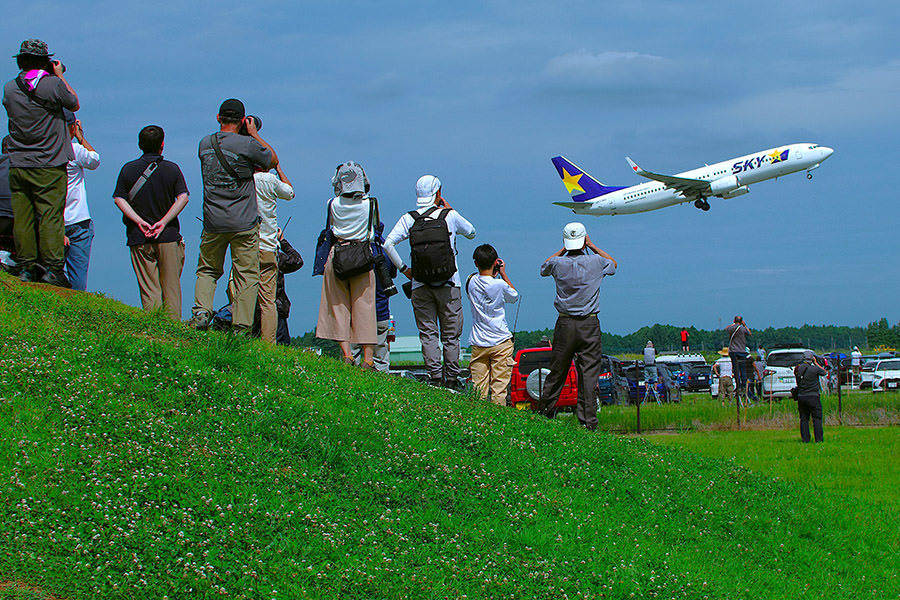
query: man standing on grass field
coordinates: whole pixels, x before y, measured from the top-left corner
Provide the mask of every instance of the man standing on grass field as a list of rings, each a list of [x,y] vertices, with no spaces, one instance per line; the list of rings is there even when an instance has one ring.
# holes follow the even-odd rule
[[[747,342],[746,338],[751,335],[751,331],[745,324],[742,316],[739,315],[734,317],[734,322],[725,328],[725,332],[730,336],[728,350],[732,365],[735,387],[735,391],[739,398],[742,396],[746,399],[747,395],[747,358],[750,354],[747,350]]]
[[[559,314],[554,331],[550,371],[535,410],[551,419],[555,414],[555,408],[574,357],[579,358],[575,362],[578,372],[579,402],[576,409],[576,415],[580,423],[590,431],[597,428],[597,384],[602,368],[602,347],[600,322],[598,318],[601,279],[615,274],[618,265],[612,257],[592,243],[582,223],[574,222],[564,226],[564,247],[549,257],[542,265],[540,271],[541,276],[553,276],[556,286],[555,307]]]
[[[254,175],[258,167],[265,171],[278,166],[277,156],[271,146],[259,136],[255,119],[246,117],[244,104],[238,99],[228,99],[221,104],[217,117],[221,130],[201,139],[198,150],[203,184],[203,228],[196,276],[195,299],[189,326],[202,330],[208,329],[214,310],[213,305],[217,282],[224,273],[225,254],[230,248],[234,281],[233,314],[232,326],[235,331],[249,333],[253,322],[258,295],[260,271],[259,242],[259,217]]]

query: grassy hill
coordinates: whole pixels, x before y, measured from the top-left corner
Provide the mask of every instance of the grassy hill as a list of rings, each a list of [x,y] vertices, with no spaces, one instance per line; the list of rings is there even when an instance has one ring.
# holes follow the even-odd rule
[[[64,598],[731,598],[897,598],[899,591],[900,518],[892,512],[835,494],[756,475],[732,463],[605,434],[589,434],[561,420],[551,421],[382,375],[365,373],[332,360],[223,334],[194,332],[157,314],[148,314],[101,297],[27,285],[0,274],[0,582],[24,584]]]

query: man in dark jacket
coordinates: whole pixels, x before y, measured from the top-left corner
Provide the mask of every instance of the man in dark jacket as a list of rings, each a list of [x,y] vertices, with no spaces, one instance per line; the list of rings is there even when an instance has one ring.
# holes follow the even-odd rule
[[[807,351],[803,362],[795,367],[794,371],[798,390],[797,396],[801,438],[804,443],[810,442],[809,421],[812,416],[815,440],[818,443],[823,441],[823,429],[822,425],[823,413],[820,396],[820,386],[819,377],[824,376],[826,372],[812,352]]]

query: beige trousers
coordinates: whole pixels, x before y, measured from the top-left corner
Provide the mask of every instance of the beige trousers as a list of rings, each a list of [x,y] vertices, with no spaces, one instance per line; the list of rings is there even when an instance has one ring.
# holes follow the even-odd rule
[[[233,326],[250,328],[253,323],[259,284],[259,226],[255,225],[252,229],[241,232],[212,233],[204,230],[202,234],[198,262],[193,313],[204,311],[211,315],[215,310],[213,305],[217,281],[223,275],[225,255],[230,246],[234,282],[233,313]]]
[[[132,265],[139,285],[142,307],[148,310],[164,305],[166,312],[172,319],[180,320],[182,311],[182,293],[180,280],[185,260],[185,246],[183,240],[163,243],[147,243],[129,247]]]
[[[259,250],[259,262],[260,266],[258,300],[260,311],[260,335],[261,339],[274,345],[277,331],[278,317],[276,307],[276,297],[278,268],[277,257],[274,252]]]
[[[332,266],[334,248],[332,248],[324,267],[322,291],[315,337],[354,344],[377,344],[377,336],[375,300],[375,276],[372,270],[347,280],[340,280],[335,276]]]
[[[472,346],[469,367],[474,387],[483,398],[490,398],[492,403],[502,406],[506,406],[507,390],[510,383],[513,364],[514,344],[511,338],[499,344],[491,347],[484,347]]]

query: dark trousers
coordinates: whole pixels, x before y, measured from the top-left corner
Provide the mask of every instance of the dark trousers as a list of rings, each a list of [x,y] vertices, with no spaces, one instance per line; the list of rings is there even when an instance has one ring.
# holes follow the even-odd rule
[[[823,412],[820,398],[817,394],[816,396],[800,396],[798,399],[798,410],[800,417],[800,428],[801,438],[804,443],[810,442],[809,421],[812,417],[815,440],[817,442],[823,442]]]
[[[729,356],[731,360],[735,382],[735,391],[738,396],[747,396],[747,369],[746,360],[749,355],[745,352],[730,352]]]
[[[10,168],[10,176],[11,202],[14,215],[14,230],[17,261],[23,268],[30,269],[38,260],[45,268],[62,271],[64,264],[64,211],[67,187],[67,176],[66,165],[57,167],[37,168]]]
[[[555,414],[554,408],[559,399],[574,357],[578,374],[579,399],[576,409],[576,416],[581,424],[592,431],[597,425],[597,387],[602,367],[602,336],[599,321],[596,316],[582,317],[575,317],[560,315],[555,326],[551,356],[550,372],[545,382],[540,400],[536,406],[536,411],[548,416]]]
[[[15,254],[15,247],[13,233],[13,219],[10,217],[0,217],[0,249]]]
[[[287,319],[279,317],[278,320],[276,332],[276,344],[281,345],[290,345],[291,339]]]

